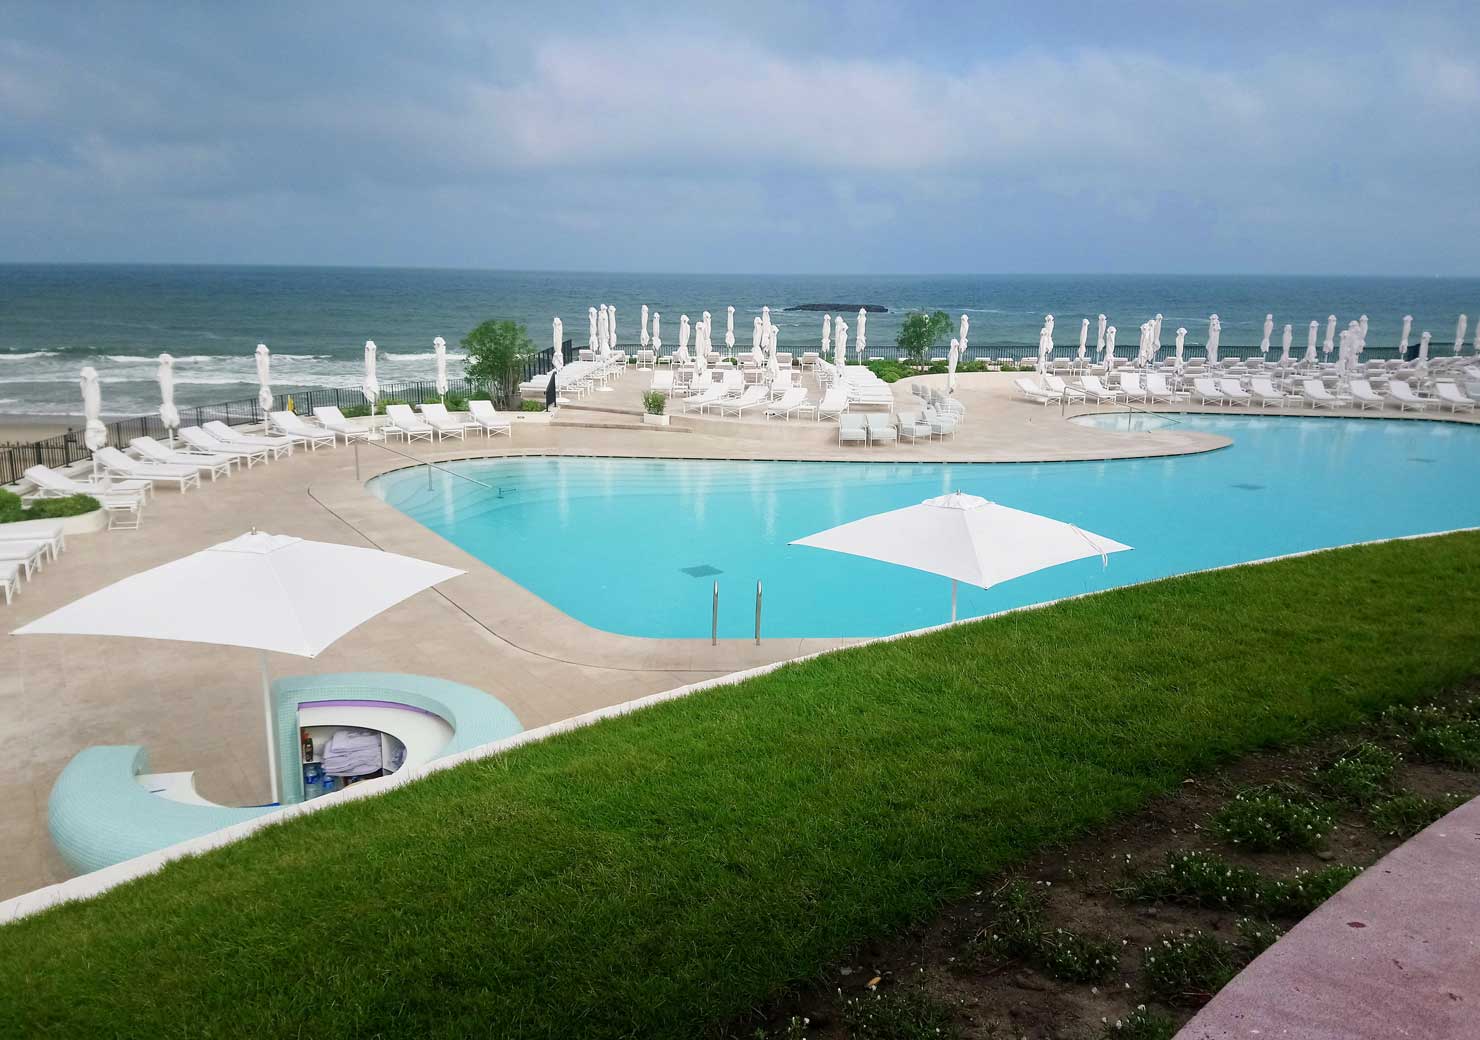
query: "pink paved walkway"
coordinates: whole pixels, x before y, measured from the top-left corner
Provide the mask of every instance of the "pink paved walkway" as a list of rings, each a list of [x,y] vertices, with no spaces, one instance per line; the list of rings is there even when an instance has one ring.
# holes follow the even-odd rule
[[[1287,934],[1226,987],[1178,1035],[1177,1040],[1213,1040],[1291,1038],[1302,1040],[1473,1040],[1480,1037],[1480,799],[1475,799],[1445,817],[1379,861]]]

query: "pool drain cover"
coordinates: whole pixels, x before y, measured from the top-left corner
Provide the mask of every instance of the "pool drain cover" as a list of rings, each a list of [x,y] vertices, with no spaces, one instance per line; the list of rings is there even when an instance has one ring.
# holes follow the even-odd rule
[[[721,574],[722,570],[709,565],[698,565],[695,566],[680,568],[681,572],[693,577],[698,578],[706,577]]]
[[[1236,489],[1248,491],[1261,491],[1266,489],[1266,485],[1253,483],[1233,483],[1230,486]]]

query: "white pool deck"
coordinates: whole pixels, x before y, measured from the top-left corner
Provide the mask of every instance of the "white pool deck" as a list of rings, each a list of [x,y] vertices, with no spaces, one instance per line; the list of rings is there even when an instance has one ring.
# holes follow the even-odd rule
[[[475,686],[501,699],[528,728],[752,666],[841,645],[847,641],[764,638],[759,647],[749,640],[642,639],[605,633],[581,624],[382,502],[363,487],[363,480],[409,461],[376,448],[361,448],[358,480],[351,448],[295,455],[183,494],[161,488],[140,529],[78,537],[2,614],[7,631],[121,578],[251,529],[385,548],[462,568],[469,573],[408,600],[346,636],[315,660],[275,656],[275,675],[372,670],[424,674]],[[124,638],[9,637],[0,678],[0,728],[7,745],[0,763],[0,900],[69,876],[47,835],[46,808],[50,788],[66,762],[84,746],[139,743],[149,750],[151,772],[194,771],[201,796],[226,804],[253,804],[267,797],[255,656],[244,650]],[[963,374],[956,395],[968,408],[968,422],[955,439],[883,448],[837,446],[835,423],[676,416],[671,429],[644,427],[637,412],[648,375],[630,370],[610,393],[593,394],[549,423],[541,415],[516,423],[513,437],[393,447],[422,459],[547,454],[728,459],[978,461],[1089,460],[1191,453],[1226,447],[1228,439],[1176,427],[1147,432],[1114,432],[1071,423],[1057,408],[1010,399],[1012,374]],[[218,590],[203,588],[179,609],[208,609]],[[912,407],[907,381],[893,388],[901,408]]]

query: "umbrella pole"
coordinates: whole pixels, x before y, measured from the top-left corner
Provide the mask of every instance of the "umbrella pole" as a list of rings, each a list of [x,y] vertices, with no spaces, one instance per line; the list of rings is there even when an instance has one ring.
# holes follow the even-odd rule
[[[958,583],[956,579],[952,579],[951,588],[951,621],[954,622],[957,620],[957,587]]]
[[[267,653],[264,649],[259,655],[264,704],[269,778],[272,803],[280,803],[278,776],[278,766],[275,750],[276,741],[275,737],[276,721]]]

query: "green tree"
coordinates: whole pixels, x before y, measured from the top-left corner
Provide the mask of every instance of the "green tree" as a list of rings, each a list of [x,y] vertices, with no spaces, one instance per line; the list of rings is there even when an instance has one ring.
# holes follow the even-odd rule
[[[498,408],[518,408],[518,385],[525,365],[535,352],[524,325],[510,320],[488,320],[481,323],[460,341],[467,355],[464,367],[467,378],[475,384],[486,387]]]
[[[938,310],[932,313],[918,310],[907,315],[897,336],[897,344],[913,366],[923,367],[929,352],[943,335],[948,335],[952,325],[949,316],[943,311]]]

